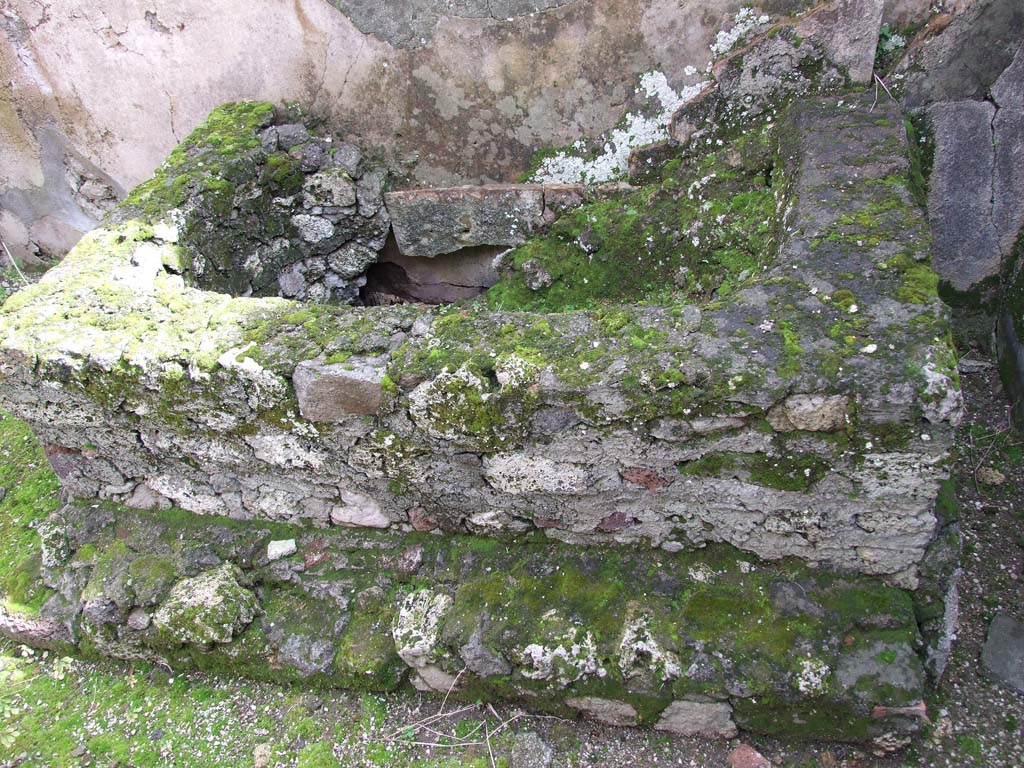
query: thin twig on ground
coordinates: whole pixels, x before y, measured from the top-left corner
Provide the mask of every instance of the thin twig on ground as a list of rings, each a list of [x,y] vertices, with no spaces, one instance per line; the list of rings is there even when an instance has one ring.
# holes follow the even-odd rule
[[[4,239],[0,236],[0,245],[2,245],[6,257],[24,285],[28,285],[28,281],[8,248]]]

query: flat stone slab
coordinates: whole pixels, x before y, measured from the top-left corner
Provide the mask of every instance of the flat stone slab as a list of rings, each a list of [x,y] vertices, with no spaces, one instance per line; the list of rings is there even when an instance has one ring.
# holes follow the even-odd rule
[[[983,669],[989,677],[1002,685],[1024,695],[1024,624],[1006,615],[997,615],[991,623],[986,642],[982,650],[981,661]]]
[[[412,190],[386,193],[385,204],[392,218],[393,231],[400,251],[407,256],[430,257],[455,252],[463,248],[482,245],[511,246],[520,245],[544,225],[544,191],[536,185],[496,185],[492,186]]]
[[[512,247],[521,245],[564,212],[590,201],[620,194],[631,189],[628,184],[609,183],[595,186],[572,184],[510,184],[418,189],[389,192],[384,197],[399,251],[405,256],[432,257],[454,253],[465,248],[480,246],[497,246]]]

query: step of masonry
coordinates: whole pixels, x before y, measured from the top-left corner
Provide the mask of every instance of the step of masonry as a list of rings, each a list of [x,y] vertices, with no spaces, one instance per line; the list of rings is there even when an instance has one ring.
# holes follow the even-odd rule
[[[905,134],[896,108],[856,95],[802,101],[784,122],[774,190],[785,236],[774,264],[730,296],[704,305],[625,305],[598,312],[531,313],[401,306],[358,308],[304,304],[280,298],[235,297],[198,289],[164,266],[181,258],[181,245],[161,238],[160,230],[132,221],[90,233],[63,263],[7,303],[0,318],[0,403],[33,425],[69,493],[142,507],[174,505],[201,514],[407,531],[428,524],[444,532],[512,536],[531,529],[574,544],[650,544],[672,552],[722,541],[765,559],[795,558],[848,572],[872,574],[912,589],[942,523],[934,505],[948,465],[960,400],[948,325],[928,262],[927,228],[908,190]]]
[[[921,729],[925,677],[915,646],[920,641],[910,594],[861,577],[844,577],[792,563],[781,567],[745,557],[733,548],[717,546],[699,554],[569,546],[532,536],[512,543],[463,536],[399,535],[198,517],[178,510],[141,512],[99,502],[67,504],[40,527],[42,549],[26,560],[23,603],[44,605],[36,614],[0,608],[0,631],[18,641],[66,652],[76,649],[121,658],[315,686],[384,691],[407,685],[466,701],[508,699],[563,716],[581,715],[619,726],[649,725],[678,734],[732,738],[739,729],[797,739],[863,740],[905,738]]]

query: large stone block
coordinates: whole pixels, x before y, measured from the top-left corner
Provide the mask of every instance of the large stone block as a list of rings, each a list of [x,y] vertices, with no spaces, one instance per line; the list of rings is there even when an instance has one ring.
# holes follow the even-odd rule
[[[351,358],[345,362],[329,364],[316,361],[303,361],[297,365],[292,378],[301,417],[314,422],[339,422],[352,415],[373,415],[383,402],[382,382],[384,375],[384,361],[380,359]]]
[[[934,134],[935,155],[929,188],[929,218],[934,236],[934,266],[940,277],[958,291],[977,289],[984,282],[998,277],[1002,264],[998,233],[992,215],[994,160],[991,128],[996,109],[988,102],[967,100],[937,104],[928,109],[929,120]]]
[[[384,200],[391,217],[394,234],[401,253],[408,256],[429,257],[453,253],[463,248],[486,245],[497,246],[514,246],[522,244],[544,224],[544,194],[541,187],[530,185],[496,185],[496,186],[411,190],[387,193]]]
[[[911,586],[935,533],[934,501],[948,469],[952,430],[960,415],[954,360],[928,257],[928,230],[907,189],[903,126],[893,106],[852,95],[804,102],[741,153],[728,146],[709,158],[727,181],[682,166],[659,186],[607,198],[598,190],[507,259],[509,265],[491,294],[495,307],[432,308],[414,304],[357,308],[303,304],[279,298],[234,297],[205,290],[199,275],[146,265],[178,263],[189,246],[165,241],[137,220],[93,233],[43,281],[11,299],[0,318],[4,406],[25,417],[42,436],[70,493],[180,507],[202,514],[383,528],[413,525],[505,537],[532,529],[574,543],[650,544],[673,552],[723,541],[767,560],[794,557]],[[459,192],[498,217],[502,194]],[[117,283],[108,276],[146,267],[147,285]],[[527,187],[530,217],[544,209],[543,189]],[[723,253],[746,262],[743,270],[714,261]],[[515,187],[509,216],[522,211]],[[689,207],[696,218],[677,231]]]

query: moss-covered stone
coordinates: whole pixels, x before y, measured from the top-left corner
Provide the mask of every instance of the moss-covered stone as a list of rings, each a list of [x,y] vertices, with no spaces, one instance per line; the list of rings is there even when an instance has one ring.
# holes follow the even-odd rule
[[[728,149],[683,166],[681,159],[665,165],[660,183],[651,184],[623,198],[589,203],[560,217],[546,235],[534,239],[502,258],[506,275],[488,293],[488,304],[494,309],[557,312],[597,308],[604,304],[630,302],[669,303],[679,301],[701,302],[725,297],[755,278],[772,258],[777,245],[775,196],[771,186],[771,157],[754,150],[771,145],[770,130],[752,133]]]
[[[550,712],[571,713],[570,700],[601,699],[628,703],[640,723],[652,723],[673,700],[708,695],[731,704],[741,725],[776,734],[791,714],[820,709],[842,713],[827,721],[840,730],[805,735],[860,740],[880,732],[870,714],[874,706],[897,707],[922,696],[917,626],[908,592],[791,563],[754,563],[730,547],[712,547],[699,554],[558,545],[530,536],[512,544],[480,538],[331,531],[275,524],[261,531],[229,519],[196,517],[177,511],[143,512],[106,505],[97,526],[96,509],[82,505],[62,510],[70,544],[69,563],[93,562],[87,594],[108,594],[120,571],[104,564],[123,562],[128,573],[186,569],[201,559],[220,558],[223,564],[178,581],[153,614],[152,626],[126,618],[82,637],[83,649],[134,657],[163,658],[167,663],[312,685],[391,691],[411,673],[420,684],[446,693],[458,675],[452,697],[513,699]],[[295,571],[253,556],[269,537],[294,539],[306,568]],[[136,551],[143,545],[172,552],[158,560]]]
[[[163,641],[203,646],[215,643],[228,643],[251,622],[255,615],[258,602],[255,595],[239,582],[243,577],[237,566],[226,564],[178,582],[153,616],[153,623]]]

